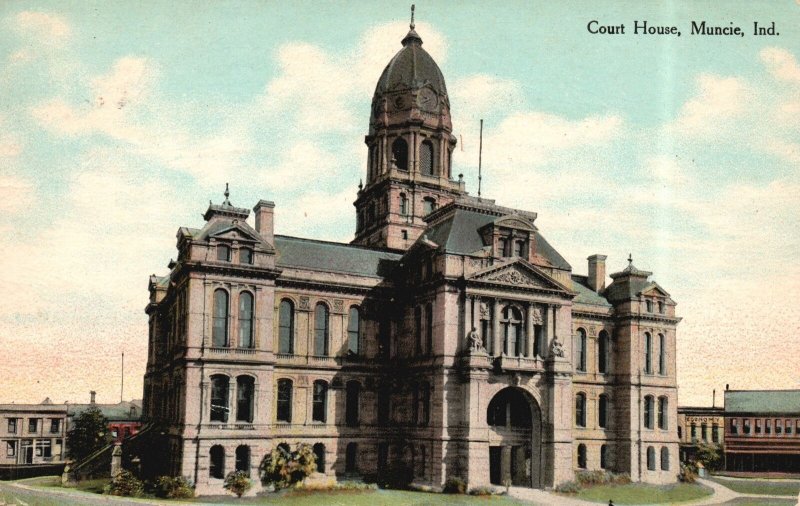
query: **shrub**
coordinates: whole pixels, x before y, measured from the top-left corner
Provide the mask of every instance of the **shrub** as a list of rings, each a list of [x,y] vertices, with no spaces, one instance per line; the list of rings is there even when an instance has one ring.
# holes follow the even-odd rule
[[[466,484],[464,480],[458,477],[451,477],[445,481],[443,489],[443,493],[450,494],[465,494],[467,489]]]
[[[138,497],[142,495],[144,491],[144,485],[142,481],[137,478],[134,474],[126,470],[122,470],[121,472],[111,479],[110,483],[104,488],[104,493],[111,495],[127,497]]]
[[[605,484],[610,482],[610,473],[600,470],[596,470],[592,471],[580,471],[575,474],[575,481],[583,487],[596,485]]]
[[[704,443],[699,443],[696,450],[695,457],[697,461],[702,463],[705,468],[710,471],[720,470],[723,462],[722,455],[722,449],[719,445]]]
[[[266,486],[273,485],[276,490],[289,487],[303,480],[316,471],[316,457],[310,445],[301,443],[297,445],[296,450],[290,452],[288,444],[282,443],[277,446],[262,460],[259,471],[262,484]]]
[[[559,493],[570,494],[575,494],[581,491],[582,487],[578,482],[574,481],[563,482],[555,487],[555,491]]]
[[[224,483],[224,488],[234,493],[237,497],[241,497],[245,493],[252,487],[252,483],[247,473],[240,470],[241,471],[230,472],[226,477]]]
[[[476,496],[489,496],[494,495],[494,491],[491,487],[483,486],[473,488],[469,491],[469,495]]]
[[[194,497],[194,491],[192,486],[189,481],[182,477],[161,476],[156,479],[155,493],[157,497],[172,499],[182,499]]]
[[[694,483],[697,478],[697,469],[695,465],[691,464],[680,464],[680,471],[678,477],[679,481],[686,483]]]

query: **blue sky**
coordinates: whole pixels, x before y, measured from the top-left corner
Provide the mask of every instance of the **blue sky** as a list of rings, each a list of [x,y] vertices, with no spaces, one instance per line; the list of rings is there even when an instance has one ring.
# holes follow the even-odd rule
[[[0,312],[0,373],[18,382],[16,400],[84,400],[93,388],[103,400],[113,400],[119,393],[118,354],[127,353],[125,397],[139,397],[146,353],[146,284],[149,273],[165,274],[179,225],[197,226],[209,199],[219,202],[225,182],[230,182],[234,204],[250,208],[260,197],[275,200],[277,232],[346,242],[353,236],[355,187],[364,174],[369,105],[377,79],[408,28],[408,5],[395,2],[8,2],[0,4],[0,229],[5,237],[0,252],[10,298]],[[484,194],[503,204],[539,212],[538,227],[581,274],[589,254],[607,253],[610,272],[621,269],[629,252],[639,268],[650,270],[679,303],[678,361],[681,404],[709,403],[711,388],[798,388],[798,315],[798,208],[800,204],[800,3],[778,2],[449,2],[417,2],[417,30],[446,76],[458,144],[453,173],[463,172],[470,192],[476,192],[478,120],[484,118]],[[742,26],[746,37],[689,36],[691,21]],[[634,20],[679,27],[682,37],[631,35]],[[626,24],[626,36],[590,35],[585,26],[593,19],[608,25]],[[778,37],[752,37],[752,22],[776,22]]]

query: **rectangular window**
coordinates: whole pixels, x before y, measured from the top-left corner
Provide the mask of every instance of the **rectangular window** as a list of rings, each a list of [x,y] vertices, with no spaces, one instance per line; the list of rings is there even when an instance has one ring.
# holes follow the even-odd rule
[[[6,444],[6,453],[7,457],[12,457],[16,456],[17,442],[15,441],[7,441]]]
[[[9,418],[8,421],[8,433],[11,434],[16,434],[17,430],[17,419],[15,418]]]
[[[719,442],[719,427],[717,424],[713,424],[715,425],[712,425],[712,442],[716,443]]]
[[[696,428],[697,428],[695,423],[692,423],[690,429],[690,433],[691,441],[694,442],[696,441]]]
[[[649,333],[645,333],[645,365],[644,369],[646,374],[652,374],[652,337]]]
[[[771,429],[771,419],[766,419],[765,422],[765,434],[771,434],[772,430]]]
[[[751,430],[750,423],[750,419],[744,419],[743,422],[743,434],[750,434]]]
[[[791,420],[787,419],[786,421],[785,419],[785,433],[788,435],[792,434],[792,425]]]
[[[51,419],[51,423],[50,432],[56,434],[60,432],[60,419]]]
[[[782,434],[782,422],[780,419],[776,419],[775,422],[775,434],[778,435]]]
[[[708,440],[707,425],[706,423],[702,423],[701,426],[701,438],[704,442]]]
[[[31,433],[36,433],[38,429],[38,419],[36,418],[31,418],[29,419],[28,432]]]
[[[755,422],[755,434],[761,434],[762,430],[762,428],[761,419],[756,419]]]
[[[735,435],[738,434],[738,429],[737,420],[735,419],[731,419],[730,426],[730,430],[731,434]]]

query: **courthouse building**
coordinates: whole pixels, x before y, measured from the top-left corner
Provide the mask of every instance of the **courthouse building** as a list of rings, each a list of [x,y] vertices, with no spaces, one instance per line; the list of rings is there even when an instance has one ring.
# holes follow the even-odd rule
[[[473,486],[505,483],[543,489],[574,478],[574,471],[601,469],[630,474],[634,481],[674,482],[678,471],[675,302],[650,274],[619,258],[607,287],[606,255],[591,254],[580,276],[545,238],[546,218],[539,222],[535,212],[503,207],[493,200],[469,195],[462,177],[451,174],[456,139],[452,132],[449,97],[443,76],[413,26],[379,78],[368,119],[366,183],[355,194],[356,232],[350,244],[275,235],[274,222],[294,211],[263,200],[255,204],[253,227],[247,222],[251,210],[232,205],[227,190],[222,204],[210,204],[199,227],[177,230],[177,259],[169,263],[169,274],[149,278],[149,352],[144,391],[144,416],[163,438],[163,456],[142,461],[145,471],[187,476],[201,493],[220,492],[225,474],[239,468],[255,476],[261,459],[277,444],[309,443],[317,454],[319,471],[333,477],[367,477],[403,471],[417,483],[439,486],[449,477],[460,477]]]

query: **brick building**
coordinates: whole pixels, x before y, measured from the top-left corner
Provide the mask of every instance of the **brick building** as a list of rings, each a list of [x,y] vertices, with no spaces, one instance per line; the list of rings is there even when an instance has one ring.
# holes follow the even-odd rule
[[[691,461],[698,444],[724,445],[724,407],[685,407],[679,406],[677,411],[678,421],[678,437],[680,441],[680,462]]]
[[[413,26],[378,80],[368,123],[366,183],[356,192],[356,238],[348,244],[274,235],[275,206],[264,199],[254,206],[254,226],[248,225],[249,210],[232,205],[227,190],[223,204],[208,206],[200,228],[181,227],[177,233],[177,259],[169,263],[169,275],[149,278],[149,351],[144,394],[144,415],[164,436],[162,457],[142,462],[151,471],[183,475],[195,482],[199,493],[220,492],[224,475],[237,468],[255,474],[262,457],[278,443],[309,442],[318,457],[318,471],[333,476],[365,476],[403,467],[416,482],[440,486],[448,477],[462,477],[472,486],[504,483],[541,488],[572,479],[577,469],[603,469],[630,474],[635,481],[674,482],[678,469],[675,301],[645,272],[634,267],[632,260],[607,283],[605,255],[589,256],[586,275],[578,275],[543,235],[534,212],[510,208],[467,194],[463,179],[450,173],[455,144],[445,80]]]
[[[57,468],[64,463],[67,411],[66,405],[54,405],[48,398],[40,404],[0,404],[0,477],[11,478],[58,472]],[[34,468],[42,468],[38,473]]]
[[[800,390],[751,390],[747,391],[725,390],[725,466],[728,471],[800,473]]]

